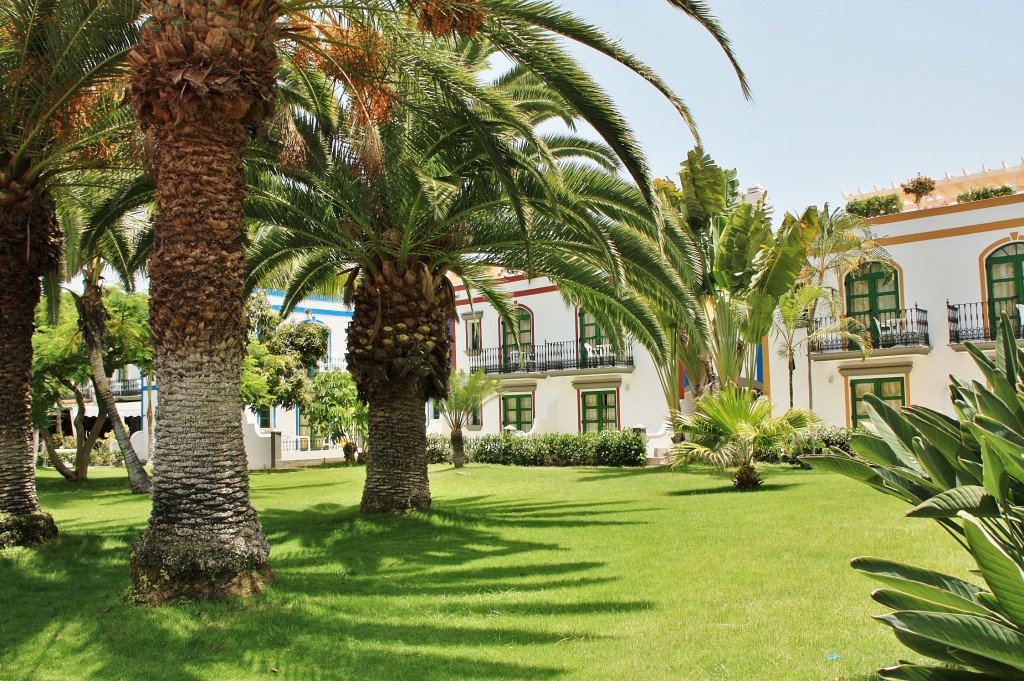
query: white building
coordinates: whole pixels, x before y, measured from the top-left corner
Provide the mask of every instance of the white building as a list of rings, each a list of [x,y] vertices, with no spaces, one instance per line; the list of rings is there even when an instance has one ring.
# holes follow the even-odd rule
[[[1024,320],[1024,193],[956,205],[956,196],[970,188],[1009,185],[1018,192],[1024,189],[1024,159],[1020,165],[942,178],[920,209],[908,199],[903,213],[871,219],[878,238],[895,263],[892,270],[873,263],[832,283],[838,291],[838,314],[856,319],[871,334],[874,347],[868,359],[862,359],[860,351],[836,335],[814,345],[809,359],[813,400],[808,399],[808,362],[798,360],[795,380],[796,406],[812,406],[829,424],[854,426],[866,416],[863,399],[866,393],[879,394],[894,405],[915,403],[952,414],[948,388],[951,373],[964,378],[982,378],[962,343],[969,339],[984,349],[992,349],[996,322],[1001,311],[1009,315],[1019,340]],[[770,373],[775,379],[776,404],[781,409],[786,406],[786,363],[773,349]],[[849,199],[899,193],[899,188],[845,195]]]
[[[469,301],[464,287],[456,286],[458,316],[453,331],[453,367],[471,372],[481,369],[500,378],[500,395],[485,404],[469,429],[477,433],[496,433],[509,428],[528,433],[571,433],[643,427],[649,438],[649,452],[670,446],[670,435],[667,426],[668,409],[652,358],[644,348],[635,344],[617,352],[592,316],[584,310],[568,306],[553,283],[545,277],[530,279],[513,272],[501,278],[518,311],[518,329],[510,329],[482,297]],[[440,419],[431,422],[431,432],[446,432]],[[768,388],[768,378],[758,369],[758,387]]]

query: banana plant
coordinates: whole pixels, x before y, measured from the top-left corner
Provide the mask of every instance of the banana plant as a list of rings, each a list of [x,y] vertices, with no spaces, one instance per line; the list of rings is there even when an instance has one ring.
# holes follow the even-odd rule
[[[1024,680],[1024,352],[1015,344],[1009,320],[1004,313],[997,334],[995,359],[991,359],[972,343],[965,344],[986,382],[952,379],[951,393],[956,419],[926,408],[912,407],[899,413],[871,395],[868,410],[873,432],[864,432],[851,439],[852,456],[833,450],[832,454],[802,457],[816,467],[841,473],[914,505],[907,515],[935,519],[972,555],[984,587],[960,578],[897,562],[873,558],[856,558],[852,567],[884,585],[872,594],[872,599],[894,611],[878,616],[909,649],[945,664],[941,666],[906,663],[877,671],[882,678],[907,681]]]

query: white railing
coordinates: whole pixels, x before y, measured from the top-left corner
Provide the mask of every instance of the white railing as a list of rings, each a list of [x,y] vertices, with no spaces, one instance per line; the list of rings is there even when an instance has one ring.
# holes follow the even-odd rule
[[[315,438],[305,435],[282,436],[282,453],[295,452],[324,451],[335,448],[335,446],[329,438]]]

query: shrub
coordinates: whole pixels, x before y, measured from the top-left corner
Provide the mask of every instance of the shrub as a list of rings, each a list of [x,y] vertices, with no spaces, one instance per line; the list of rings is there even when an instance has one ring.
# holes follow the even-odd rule
[[[869,417],[877,432],[858,431],[850,440],[852,456],[835,449],[829,454],[807,457],[816,467],[841,473],[915,506],[907,515],[935,519],[972,555],[987,589],[953,576],[879,558],[856,558],[852,567],[884,584],[871,598],[894,611],[876,618],[893,628],[898,640],[916,652],[944,664],[940,667],[906,663],[877,671],[883,679],[951,681],[958,678],[985,681],[1024,678],[1024,514],[1024,350],[1016,346],[1008,316],[1004,313],[997,334],[994,362],[970,342],[965,344],[986,381],[952,380],[951,393],[956,419],[924,407],[909,407],[898,413],[873,394],[867,397]],[[978,673],[949,669],[948,665],[971,669]]]
[[[900,213],[903,209],[903,202],[901,198],[898,194],[891,194],[887,195],[871,197],[867,199],[850,201],[846,206],[846,212],[850,214],[862,217],[867,218]]]
[[[90,456],[90,466],[124,466],[124,457],[122,452],[117,443],[115,434],[111,431],[98,440],[94,446]]]
[[[472,462],[508,465],[531,466],[643,466],[646,460],[646,439],[645,434],[631,430],[576,434],[543,434],[526,436],[507,433],[470,438],[467,443],[467,455]]]
[[[1016,193],[1014,189],[1011,185],[1004,185],[999,187],[985,187],[973,188],[967,191],[958,194],[957,199],[958,203],[964,203],[993,198],[1012,195]]]
[[[441,464],[453,462],[453,453],[449,436],[439,435],[427,435],[427,458],[429,464]]]

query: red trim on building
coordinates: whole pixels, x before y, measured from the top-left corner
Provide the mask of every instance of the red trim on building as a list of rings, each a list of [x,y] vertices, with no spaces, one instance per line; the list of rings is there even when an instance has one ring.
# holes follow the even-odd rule
[[[543,287],[515,292],[512,293],[512,298],[515,299],[523,297],[558,291],[558,287],[553,285]],[[456,306],[470,305],[470,300],[468,299],[456,301]],[[486,303],[486,299],[482,297],[472,299],[472,304]]]

